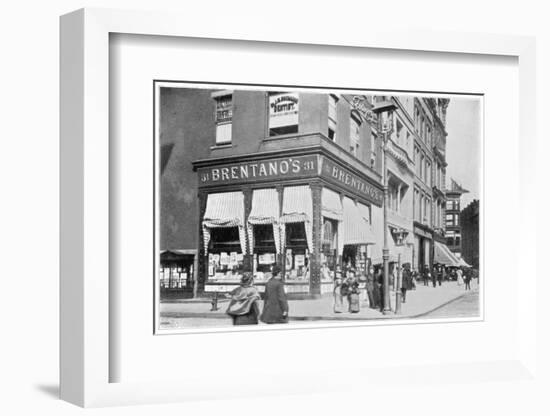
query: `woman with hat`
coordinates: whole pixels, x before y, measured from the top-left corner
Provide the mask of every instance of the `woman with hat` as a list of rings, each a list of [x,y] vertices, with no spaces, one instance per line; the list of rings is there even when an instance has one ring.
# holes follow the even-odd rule
[[[245,272],[242,277],[240,286],[235,289],[231,292],[231,299],[226,313],[232,317],[234,325],[247,325],[258,324],[259,308],[260,295],[256,287],[253,286],[253,275],[249,272]]]

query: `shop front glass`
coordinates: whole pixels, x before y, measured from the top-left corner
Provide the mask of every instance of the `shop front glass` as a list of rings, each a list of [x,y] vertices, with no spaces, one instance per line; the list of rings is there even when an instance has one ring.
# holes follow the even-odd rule
[[[309,253],[306,235],[305,222],[298,222],[296,223],[287,223],[283,225],[285,228],[286,241],[285,248],[285,280],[289,282],[309,282]]]
[[[323,220],[322,239],[321,250],[321,282],[333,282],[338,262],[337,244],[338,242],[338,221],[324,217]]]
[[[218,227],[210,230],[210,241],[208,249],[208,280],[215,281],[239,282],[243,274],[244,257],[241,248],[241,243],[239,237],[239,227]]]
[[[273,224],[258,224],[253,226],[253,240],[254,244],[253,251],[253,268],[256,282],[260,282],[268,280],[271,276],[271,269],[276,264],[277,258],[273,227]]]

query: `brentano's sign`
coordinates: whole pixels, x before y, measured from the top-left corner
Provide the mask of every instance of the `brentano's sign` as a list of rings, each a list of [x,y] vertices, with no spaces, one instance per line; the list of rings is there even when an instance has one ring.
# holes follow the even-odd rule
[[[291,179],[305,179],[319,177],[377,206],[383,206],[383,192],[380,184],[373,183],[353,172],[349,169],[321,155],[298,156],[224,164],[213,166],[197,168],[199,180],[199,187],[206,187],[250,183],[277,181]]]

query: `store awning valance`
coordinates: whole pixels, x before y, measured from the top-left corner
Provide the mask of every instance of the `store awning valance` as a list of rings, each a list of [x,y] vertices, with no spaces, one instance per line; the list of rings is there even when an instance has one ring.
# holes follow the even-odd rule
[[[345,197],[343,201],[343,209],[344,213],[343,226],[343,241],[344,245],[375,244],[376,240],[371,229],[369,207],[363,204],[357,204],[352,199]]]
[[[259,189],[253,191],[251,211],[248,218],[248,224],[249,250],[251,255],[255,244],[254,240],[253,225],[272,224],[273,228],[274,240],[276,252],[279,253],[281,244],[280,240],[279,213],[279,199],[277,190],[273,188],[268,189]]]
[[[273,189],[259,189],[253,191],[251,211],[248,218],[248,222],[252,224],[270,224],[279,221],[279,200],[277,190],[272,188]]]
[[[322,216],[339,221],[343,221],[343,209],[341,200],[339,194],[327,188],[322,188]]]
[[[434,262],[448,266],[451,266],[455,267],[459,265],[454,255],[450,251],[447,246],[435,240],[434,253]]]
[[[242,192],[226,192],[224,193],[214,193],[208,194],[206,208],[202,223],[203,229],[205,251],[207,252],[210,239],[210,229],[222,227],[239,227],[239,237],[242,253],[246,252],[246,239],[244,227],[244,196]]]
[[[283,198],[283,208],[281,218],[281,222],[312,222],[312,199],[310,186],[304,186],[284,187]]]
[[[294,223],[303,222],[305,226],[305,230],[308,248],[311,251],[313,247],[312,244],[312,225],[313,209],[311,189],[308,185],[301,186],[285,187],[283,193],[283,208],[280,219],[281,224],[281,241],[285,242],[285,223]]]
[[[203,224],[208,227],[221,227],[244,226],[244,196],[242,192],[226,192],[224,193],[213,193],[208,195],[205,213],[203,219]]]

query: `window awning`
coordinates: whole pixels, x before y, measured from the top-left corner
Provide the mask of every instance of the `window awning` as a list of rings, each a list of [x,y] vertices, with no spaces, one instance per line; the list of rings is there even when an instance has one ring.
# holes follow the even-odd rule
[[[312,222],[312,201],[311,190],[309,186],[305,185],[306,186],[296,186],[284,188],[283,197],[283,208],[281,218],[281,222]]]
[[[458,261],[454,255],[450,251],[447,246],[435,240],[434,255],[434,262],[448,266],[458,267],[460,265]]]
[[[369,207],[361,203],[357,204],[351,199],[346,196],[343,201],[343,226],[343,241],[344,245],[371,244],[375,244],[376,240],[373,234],[370,223],[370,216]]]
[[[242,192],[227,192],[225,193],[213,193],[208,195],[205,213],[203,219],[203,225],[207,227],[221,227],[244,226],[244,196]]]
[[[255,244],[254,240],[253,225],[269,224],[273,224],[273,231],[275,247],[277,253],[280,253],[280,230],[278,222],[279,222],[279,199],[277,190],[273,188],[268,189],[259,189],[253,191],[251,211],[248,218],[248,224],[249,250],[251,255]]]
[[[281,229],[281,241],[285,242],[285,228],[284,223],[291,223],[304,222],[308,248],[311,252],[313,248],[312,241],[312,227],[313,207],[311,189],[308,185],[301,186],[285,187],[283,193],[283,207],[282,214],[280,218],[280,222],[283,223]]]
[[[270,224],[279,221],[279,200],[277,190],[272,188],[273,189],[259,189],[253,191],[251,211],[248,218],[248,222],[252,224]]]
[[[322,188],[322,216],[339,221],[343,221],[343,209],[341,200],[339,194],[327,188]]]
[[[246,252],[246,239],[244,227],[244,196],[242,192],[226,192],[224,193],[214,193],[208,194],[206,208],[202,223],[203,225],[203,231],[205,252],[208,252],[208,246],[210,239],[210,229],[222,227],[239,227],[239,237],[242,253]]]

